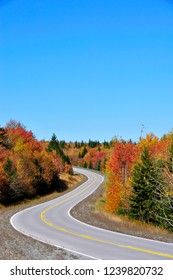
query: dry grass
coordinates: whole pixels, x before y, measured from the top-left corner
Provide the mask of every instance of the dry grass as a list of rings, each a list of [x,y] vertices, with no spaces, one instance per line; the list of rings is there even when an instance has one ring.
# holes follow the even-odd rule
[[[13,229],[9,222],[12,215],[23,209],[58,197],[72,190],[87,179],[82,175],[77,175],[71,176],[62,174],[61,178],[64,184],[68,185],[68,189],[64,192],[60,193],[55,192],[46,196],[37,198],[33,200],[24,201],[17,205],[13,205],[8,207],[0,206],[0,231],[1,235],[0,242],[0,259],[54,259],[58,260],[79,259],[84,259],[84,257],[63,250],[37,241],[23,235]],[[127,217],[109,214],[103,211],[104,202],[104,198],[103,194],[105,190],[104,184],[96,192],[72,209],[72,215],[84,222],[103,228],[114,231],[143,237],[168,242],[173,242],[173,235],[165,230],[149,225],[147,225],[137,221],[130,221]]]
[[[160,227],[142,222],[141,221],[131,220],[127,217],[122,215],[117,215],[109,213],[103,211],[99,211],[95,210],[96,215],[98,215],[98,218],[101,214],[107,222],[109,224],[111,224],[111,230],[122,233],[150,239],[173,243],[173,233],[170,232]]]
[[[84,175],[76,174],[72,175],[74,176],[71,175],[62,173],[61,175],[60,173],[60,181],[61,179],[64,183],[64,184],[68,186],[68,190],[70,190],[74,188],[83,182],[87,179]]]
[[[128,217],[121,215],[117,215],[109,213],[105,211],[105,184],[102,185],[94,194],[90,196],[73,208],[71,212],[73,216],[82,221],[95,226],[109,230],[130,235],[151,239],[156,240],[173,243],[173,234],[168,231],[157,226],[152,225],[141,222],[128,219]]]

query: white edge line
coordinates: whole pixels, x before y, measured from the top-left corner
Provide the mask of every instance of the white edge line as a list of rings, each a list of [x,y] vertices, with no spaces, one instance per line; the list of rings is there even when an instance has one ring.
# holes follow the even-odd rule
[[[88,255],[83,253],[81,253],[77,251],[71,250],[65,247],[56,245],[50,242],[51,241],[45,241],[47,240],[40,239],[25,232],[16,228],[12,221],[12,219],[19,213],[17,213],[11,217],[10,222],[14,229],[19,232],[31,238],[40,242],[43,242],[44,243],[52,246],[58,248],[74,253],[76,253],[76,254],[91,258],[91,259],[102,260],[98,258],[97,258],[93,256]]]
[[[37,205],[30,207],[27,208],[19,212],[18,212],[11,217],[10,222],[13,228],[17,231],[31,238],[36,240],[47,244],[53,246],[57,248],[60,248],[74,253],[88,257],[93,259],[100,260],[99,258],[78,252],[79,251],[74,251],[64,247],[53,244],[51,242],[40,239],[29,234],[16,228],[16,227],[13,222],[13,218],[19,214],[33,208],[37,207],[41,205],[48,204],[48,203],[58,199],[58,198],[53,199],[53,200],[41,203]],[[117,235],[121,235],[133,238],[137,238],[143,240],[155,242],[163,244],[171,245],[172,246],[173,244],[156,240],[149,239],[141,237],[116,232],[108,230],[85,223],[79,220],[78,220],[71,215],[70,212],[75,206],[73,206],[69,209],[68,213],[69,217],[73,219],[77,222],[85,225],[86,226],[94,228],[98,230],[99,230],[112,233]],[[61,196],[61,198],[65,196],[79,188],[83,186],[89,179],[83,183],[78,187],[70,192],[67,193]],[[93,191],[92,191],[77,203],[77,204],[84,200],[87,197],[93,193],[97,188]],[[104,177],[101,175],[92,171],[91,172],[97,174],[98,176],[102,177],[102,181],[101,184],[104,180]],[[81,173],[86,176],[88,175]],[[91,171],[87,170],[88,171],[90,172]],[[77,172],[80,173],[80,172],[81,171]]]
[[[54,244],[49,241],[43,240],[29,234],[19,229],[14,225],[13,220],[17,215],[28,210],[28,209],[32,209],[37,207],[41,205],[47,204],[53,201],[59,199],[57,198],[54,199],[50,201],[47,201],[31,207],[29,207],[20,211],[20,212],[15,213],[10,219],[10,223],[15,230],[33,239],[44,243],[55,247],[58,248],[60,248],[73,253],[77,253],[76,254],[91,258],[91,259],[100,260],[102,259],[93,256],[82,253],[77,251],[71,250],[62,246],[59,246]],[[89,179],[88,179],[78,187],[70,192],[67,193],[61,196],[61,198],[63,198],[70,193],[71,193],[77,189],[83,186]]]
[[[158,243],[165,244],[173,246],[173,243],[166,242],[162,241],[155,240],[142,237],[130,235],[130,234],[121,233],[114,231],[108,230],[103,228],[97,227],[93,225],[88,224],[79,220],[71,215],[71,213],[70,213],[73,208],[82,201],[90,195],[95,191],[97,190],[95,189],[96,190],[92,191],[81,200],[74,206],[71,207],[68,212],[69,217],[73,219],[77,222],[89,227],[90,227],[103,231],[112,233],[116,235],[121,235],[126,236],[132,238],[136,238],[147,241],[154,242]],[[104,177],[102,175],[95,173],[96,174],[101,177],[102,177],[102,181],[101,184],[104,180]],[[84,174],[85,176],[87,175],[85,174]],[[93,170],[92,172],[94,173]]]

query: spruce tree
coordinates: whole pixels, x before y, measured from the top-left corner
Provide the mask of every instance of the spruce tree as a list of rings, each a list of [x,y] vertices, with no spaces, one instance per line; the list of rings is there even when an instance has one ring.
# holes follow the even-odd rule
[[[4,169],[5,173],[7,174],[10,179],[14,179],[13,178],[15,175],[16,174],[14,170],[12,165],[12,161],[8,158],[5,164]]]
[[[78,158],[82,158],[80,151],[78,154]]]
[[[99,159],[96,166],[96,170],[100,171],[101,169],[101,159]]]
[[[48,151],[50,151],[55,150],[58,155],[62,152],[60,152],[59,141],[57,139],[56,134],[55,136],[54,132],[48,146]]]
[[[92,161],[90,160],[88,168],[91,169],[93,169]]]
[[[49,143],[47,150],[50,152],[53,150],[55,150],[57,155],[58,155],[62,158],[63,164],[68,163],[66,164],[71,164],[70,159],[67,155],[65,155],[63,151],[60,147],[59,141],[57,139],[56,135],[53,133],[52,137]]]
[[[164,184],[164,180],[162,175],[162,171],[157,165],[151,157],[149,151],[145,147],[141,155],[141,160],[135,164],[132,175],[132,179],[131,183],[132,189],[132,195],[130,198],[130,207],[129,216],[133,218],[141,220],[147,222],[156,223],[160,224],[160,216],[162,211],[161,208],[161,202],[160,204],[162,198],[160,189]]]
[[[81,153],[81,158],[85,158],[84,157],[88,151],[87,151],[86,147],[84,147]]]
[[[168,162],[167,163],[169,172],[172,173],[173,173],[173,139],[172,139],[170,147],[168,151]]]

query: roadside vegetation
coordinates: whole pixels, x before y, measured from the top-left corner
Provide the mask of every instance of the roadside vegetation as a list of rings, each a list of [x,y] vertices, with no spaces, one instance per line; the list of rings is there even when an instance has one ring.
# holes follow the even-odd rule
[[[125,228],[127,231],[127,224],[136,225],[149,229],[150,225],[152,230],[154,225],[160,231],[165,231],[173,232],[173,131],[159,138],[153,134],[148,134],[144,137],[140,137],[138,143],[115,138],[109,142],[105,141],[101,143],[98,141],[80,142],[70,143],[66,148],[66,152],[71,160],[72,164],[100,171],[106,173],[107,180],[106,185],[99,200],[99,210],[104,216],[109,215],[113,221],[115,217],[120,219],[122,224],[126,224]]]
[[[55,191],[62,192],[66,187],[59,178],[61,173],[73,174],[72,167],[69,159],[63,152],[55,135],[53,135],[50,142],[40,141],[36,139],[31,131],[27,131],[25,127],[19,122],[13,121],[11,120],[5,128],[0,128],[0,204],[6,205],[26,199],[31,199],[39,195],[44,195]]]
[[[0,230],[1,234],[0,243],[0,259],[7,260],[25,260],[23,259],[32,260],[64,260],[85,259],[84,257],[76,253],[69,252],[66,250],[40,242],[24,235],[15,230],[11,225],[9,221],[12,216],[16,213],[22,210],[33,206],[56,198],[74,189],[86,179],[83,175],[74,174],[73,176],[68,174],[61,174],[60,178],[63,184],[66,185],[66,190],[60,193],[60,192],[55,191],[50,194],[32,199],[26,199],[22,201],[15,204],[9,206],[5,206],[1,205],[0,210]]]
[[[7,205],[26,199],[30,199],[50,193],[54,191],[60,192],[65,190],[67,186],[61,180],[63,174],[67,176],[73,176],[72,165],[92,169],[103,172],[107,176],[106,186],[103,190],[97,206],[99,205],[99,212],[110,217],[126,221],[126,226],[128,223],[154,227],[173,232],[173,131],[159,138],[152,133],[140,138],[138,142],[126,141],[122,139],[113,138],[110,142],[106,141],[102,143],[89,139],[88,142],[78,141],[68,143],[63,140],[58,140],[54,133],[50,141],[38,141],[31,131],[27,131],[25,127],[19,122],[11,120],[4,128],[0,127],[0,204]]]

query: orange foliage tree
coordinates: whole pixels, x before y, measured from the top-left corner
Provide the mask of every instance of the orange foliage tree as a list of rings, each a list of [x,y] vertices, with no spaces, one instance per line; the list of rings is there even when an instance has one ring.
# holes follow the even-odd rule
[[[135,144],[130,141],[129,142],[121,141],[116,141],[112,149],[110,157],[107,163],[107,168],[108,184],[106,198],[106,207],[107,211],[112,212],[114,212],[120,208],[127,208],[128,206],[128,199],[130,192],[129,180],[130,178],[132,167],[134,163],[138,156],[138,148]]]
[[[43,143],[35,139],[35,138],[31,131],[27,131],[23,125],[14,121],[10,121],[6,128],[0,129],[0,203],[7,204],[27,198],[33,197],[37,195],[42,195],[48,193],[53,190],[62,190],[62,184],[59,184],[59,176],[60,172],[71,171],[71,165],[64,163],[62,157],[53,150],[49,151],[43,141]]]

